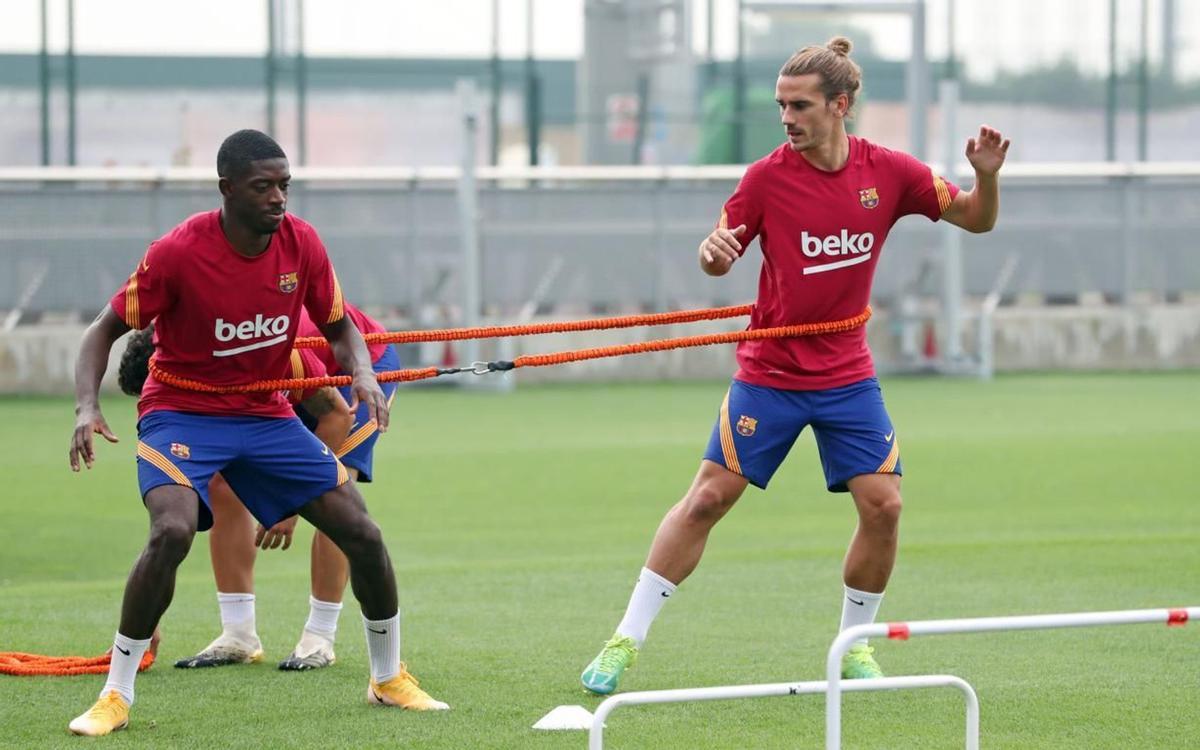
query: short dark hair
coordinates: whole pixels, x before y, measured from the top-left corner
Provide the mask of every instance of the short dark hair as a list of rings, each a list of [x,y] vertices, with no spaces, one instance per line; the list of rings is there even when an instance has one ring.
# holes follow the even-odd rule
[[[251,129],[242,129],[225,138],[219,149],[217,157],[217,168],[219,177],[233,179],[244,173],[252,162],[267,159],[286,158],[285,154],[276,141],[263,132]]]
[[[149,360],[155,349],[152,339],[154,330],[151,325],[145,329],[136,331],[130,336],[120,361],[118,373],[118,383],[122,391],[129,395],[140,395],[145,381],[149,372]]]

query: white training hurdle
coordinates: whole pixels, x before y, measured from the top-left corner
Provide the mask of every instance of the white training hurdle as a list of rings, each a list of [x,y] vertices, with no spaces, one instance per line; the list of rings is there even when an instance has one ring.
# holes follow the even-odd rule
[[[610,696],[599,705],[593,717],[589,733],[589,750],[602,750],[605,719],[620,706],[826,693],[826,750],[841,750],[841,702],[843,693],[937,687],[955,687],[964,694],[966,705],[965,747],[969,750],[979,750],[979,704],[974,690],[966,681],[951,675],[923,675],[847,681],[841,680],[841,660],[846,651],[858,638],[885,637],[894,640],[907,640],[913,636],[1155,623],[1178,627],[1200,617],[1200,607],[1154,609],[897,622],[855,626],[840,633],[832,643],[827,656],[825,681],[782,683],[633,692]]]
[[[746,698],[778,697],[825,693],[828,685],[826,680],[792,683],[782,683],[634,692],[614,695],[602,702],[595,712],[589,732],[589,750],[602,750],[604,725],[607,718],[617,708],[629,705],[670,703]],[[965,736],[967,750],[979,750],[979,705],[975,690],[965,681],[953,675],[921,675],[850,681],[842,687],[842,692],[882,691],[921,688],[952,687],[962,691],[966,706]]]
[[[852,683],[844,683],[841,678],[841,659],[856,639],[867,637],[887,637],[894,640],[907,640],[912,636],[1081,627],[1153,623],[1180,626],[1200,616],[1200,606],[1174,609],[1153,609],[1019,616],[931,620],[902,623],[882,623],[851,627],[839,634],[829,649],[826,666],[828,687],[826,694],[826,750],[841,750],[841,694],[847,691]]]

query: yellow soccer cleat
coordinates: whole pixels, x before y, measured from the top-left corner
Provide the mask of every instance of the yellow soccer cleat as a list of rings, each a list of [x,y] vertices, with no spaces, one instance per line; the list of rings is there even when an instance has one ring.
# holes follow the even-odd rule
[[[367,696],[368,703],[374,704],[394,706],[410,710],[424,711],[429,710],[446,710],[450,708],[448,704],[434,699],[419,687],[419,682],[406,668],[405,664],[401,662],[399,675],[379,684],[372,678],[368,689]]]
[[[70,722],[69,729],[73,734],[87,736],[102,736],[128,727],[130,706],[116,690],[111,690],[98,699],[90,709]]]

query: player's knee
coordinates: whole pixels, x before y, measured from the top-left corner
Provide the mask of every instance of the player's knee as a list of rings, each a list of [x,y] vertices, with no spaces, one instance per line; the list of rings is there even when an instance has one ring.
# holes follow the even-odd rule
[[[692,523],[701,524],[713,524],[720,520],[732,506],[737,498],[729,496],[710,484],[701,484],[691,489],[683,503],[683,512],[685,519]]]
[[[166,564],[177,564],[183,560],[189,552],[191,544],[194,538],[195,529],[183,518],[162,518],[155,521],[152,525],[147,548],[149,552]]]
[[[346,526],[339,535],[339,545],[346,556],[352,560],[360,560],[380,556],[384,548],[382,533],[377,524],[365,513]]]
[[[867,495],[860,500],[860,514],[864,523],[876,528],[894,529],[898,524],[902,509],[902,499],[899,491],[884,491]]]

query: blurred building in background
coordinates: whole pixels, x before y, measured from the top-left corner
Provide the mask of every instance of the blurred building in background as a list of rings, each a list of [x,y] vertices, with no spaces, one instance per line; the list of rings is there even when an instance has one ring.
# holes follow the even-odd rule
[[[257,127],[277,136],[297,173],[290,207],[319,227],[349,297],[398,329],[732,304],[754,298],[757,253],[719,281],[696,272],[695,251],[746,164],[782,142],[773,88],[779,66],[795,48],[841,34],[852,38],[866,80],[851,130],[923,157],[969,187],[971,175],[955,172],[965,140],[981,122],[1000,128],[1014,142],[1005,168],[1002,218],[994,233],[970,237],[912,218],[897,225],[877,272],[872,344],[882,369],[988,372],[995,368],[1200,366],[1200,43],[1200,4],[1175,0],[885,0],[813,3],[802,0],[266,0],[161,5],[145,0],[109,0],[124,16],[78,0],[9,0],[0,7],[0,326],[0,391],[57,386],[69,378],[78,324],[101,307],[149,242],[192,212],[216,205],[212,168],[220,141],[236,128]],[[732,348],[561,369],[615,376],[725,375]],[[448,352],[435,346],[408,361],[441,361]]]
[[[321,0],[264,0],[233,5],[261,34],[256,55],[162,54],[162,39],[171,24],[87,16],[78,0],[7,0],[0,15],[15,14],[0,45],[0,166],[49,164],[178,166],[211,164],[216,141],[235,124],[269,129],[300,163],[327,166],[457,164],[460,149],[455,79],[472,78],[486,101],[480,163],[528,163],[531,131],[539,164],[742,164],[780,142],[772,91],[778,66],[797,47],[843,33],[854,40],[866,83],[854,128],[862,134],[901,149],[909,146],[910,7],[920,6],[927,39],[929,159],[942,160],[936,81],[951,74],[961,82],[961,122],[987,121],[1014,136],[1013,159],[1023,161],[1200,160],[1200,142],[1190,130],[1200,118],[1200,6],[1175,0],[1014,0],[999,8],[979,0],[894,1],[895,13],[867,13],[787,0],[457,0],[467,16],[423,10],[419,1],[360,0],[340,4],[347,27],[373,25],[381,7],[404,8],[394,22],[423,21],[426,38],[468,36],[467,54],[412,54],[398,41],[360,56],[329,54]],[[573,56],[538,55],[538,40],[561,32],[537,21],[553,3],[556,18],[576,16],[579,38]],[[100,21],[125,30],[117,53],[69,40],[103,34]],[[524,38],[502,42],[500,32],[515,23]]]

